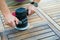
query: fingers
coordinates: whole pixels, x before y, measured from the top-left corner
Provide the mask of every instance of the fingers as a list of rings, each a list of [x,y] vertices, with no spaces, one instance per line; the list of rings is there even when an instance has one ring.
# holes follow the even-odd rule
[[[35,11],[33,10],[31,10],[31,14],[35,13]]]
[[[4,24],[11,26],[9,27],[15,27],[15,22],[13,21],[8,21]]]
[[[15,22],[17,25],[19,21],[16,17]]]
[[[28,12],[29,16],[31,12],[31,11],[30,9]]]
[[[10,25],[13,27],[17,26],[15,25],[18,24],[19,20],[16,18],[10,22]]]
[[[16,17],[15,19],[7,21],[5,21],[5,24],[10,26],[11,27],[15,27],[16,25],[16,23],[17,25],[19,21]]]
[[[15,27],[16,25],[14,21],[12,21],[11,24],[12,27]]]
[[[36,12],[32,10],[30,10],[29,9],[28,14],[31,15]]]

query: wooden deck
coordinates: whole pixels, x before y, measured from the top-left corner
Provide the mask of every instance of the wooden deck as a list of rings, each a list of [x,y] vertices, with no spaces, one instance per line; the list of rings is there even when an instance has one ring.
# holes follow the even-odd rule
[[[1,14],[0,19],[2,19],[0,20],[0,32],[3,32],[2,35],[0,36],[0,40],[59,40],[60,37],[60,31],[56,27],[54,27],[54,25],[53,25],[50,22],[45,19],[44,19],[42,17],[40,17],[36,13],[30,16],[28,16],[28,21],[30,26],[28,29],[24,31],[19,31],[11,27],[8,26],[8,25],[3,25],[3,21],[4,21],[3,18],[1,18],[1,17],[4,17]],[[39,6],[46,14],[49,15],[57,24],[60,25],[60,16],[59,16],[60,15],[60,9],[59,8],[60,8],[60,1],[59,0],[54,0],[52,1],[52,0],[44,1],[43,0],[39,3]],[[13,10],[15,10],[12,6],[11,8],[13,8]],[[15,8],[18,8],[18,7],[15,7]],[[11,9],[12,10],[12,9]],[[4,39],[3,38],[4,38]]]

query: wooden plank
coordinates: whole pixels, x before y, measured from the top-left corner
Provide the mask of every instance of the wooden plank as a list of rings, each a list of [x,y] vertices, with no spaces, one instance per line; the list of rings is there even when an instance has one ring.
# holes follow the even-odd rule
[[[17,40],[29,38],[35,36],[36,35],[38,35],[46,32],[52,31],[50,29],[46,29],[46,30],[39,31],[27,34],[17,37],[9,39],[12,40],[16,40],[19,39]],[[47,30],[48,30],[49,31],[47,31]],[[52,35],[53,35],[53,34],[52,33]],[[36,37],[34,37],[34,38],[35,38]]]
[[[2,23],[4,22],[1,22],[5,20],[2,20],[1,16],[0,17],[0,32],[3,32],[4,30],[3,24]],[[1,14],[1,11],[0,13]]]
[[[15,37],[21,35],[32,33],[36,31],[47,29],[50,28],[46,25],[44,26],[43,24],[42,26],[38,26],[25,31],[12,34],[8,35],[10,37],[8,38]]]
[[[54,35],[54,33],[52,32],[48,33],[45,34],[41,35],[40,35],[30,38],[26,39],[27,40],[38,40],[42,38]],[[51,35],[51,33],[52,33],[52,34]],[[25,39],[24,39],[24,40],[25,40]]]
[[[48,37],[44,39],[40,39],[43,40],[58,40],[56,39],[60,40],[59,39],[58,37],[54,35],[55,36]]]

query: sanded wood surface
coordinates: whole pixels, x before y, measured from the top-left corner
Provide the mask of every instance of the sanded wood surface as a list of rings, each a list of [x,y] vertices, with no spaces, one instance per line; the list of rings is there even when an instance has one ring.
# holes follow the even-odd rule
[[[58,0],[52,0],[54,1],[50,0],[49,1],[48,3],[48,1],[43,3],[40,3],[39,5],[40,7],[44,12],[45,13],[52,19],[54,20],[55,23],[56,21],[56,25],[57,23],[60,27],[60,1]],[[58,27],[57,27],[58,29],[60,28]]]
[[[3,40],[59,40],[59,38],[60,38],[59,35],[57,35],[59,33],[54,29],[55,27],[52,26],[52,25],[49,25],[49,23],[48,23],[49,21],[46,20],[38,16],[36,13],[30,16],[28,16],[28,23],[29,23],[29,28],[27,30],[24,31],[19,31],[11,27],[10,27],[9,26],[4,24],[4,22],[3,23],[0,23],[2,26],[1,27],[2,27],[2,29],[0,29],[1,30],[4,29],[5,32],[5,34],[7,34],[7,35],[3,35],[4,36],[4,39]],[[45,3],[42,3],[38,5],[42,5],[39,7],[42,8],[42,10],[44,10],[44,12],[46,12],[48,16],[49,15],[55,21],[55,20],[58,20],[58,21],[56,21],[56,23],[60,23],[60,22],[57,22],[60,21],[60,17],[58,15],[60,15],[59,13],[60,11],[59,10],[60,10],[59,8],[60,6],[59,6],[60,5],[58,1],[52,1],[52,2],[49,1],[49,2],[47,2],[47,3],[45,2]],[[2,16],[0,17],[1,18],[1,21],[0,22],[4,21],[3,18],[1,18]],[[52,10],[53,9],[53,10]],[[4,24],[4,25],[3,24]],[[60,25],[60,24],[59,24]],[[5,30],[6,30],[6,31]],[[55,30],[55,31],[54,30]]]
[[[9,26],[5,25],[4,26],[5,30],[6,29],[11,31],[8,31],[4,32],[8,35],[3,35],[3,39],[4,38],[3,40],[44,40],[44,39],[49,40],[55,40],[59,39],[59,36],[55,34],[57,33],[54,33],[54,31],[52,31],[52,30],[48,24],[48,22],[44,19],[40,17],[36,14],[36,13],[28,17],[28,21],[30,25],[28,29],[24,31],[19,31],[15,29],[11,29]]]
[[[40,17],[35,13],[36,14],[34,14],[30,16],[28,16],[28,21],[30,25],[30,26],[27,30],[23,31],[19,31],[15,29],[12,29],[8,26],[6,25],[2,26],[6,29],[4,30],[11,30],[9,31],[4,32],[8,35],[3,35],[3,39],[4,38],[3,40],[40,40],[48,39],[46,40],[50,39],[48,40],[54,40],[59,39],[58,35],[55,35],[57,34],[53,32],[48,24],[48,22],[44,19]],[[3,20],[3,18],[1,19]],[[5,22],[3,22],[3,23],[4,23]]]

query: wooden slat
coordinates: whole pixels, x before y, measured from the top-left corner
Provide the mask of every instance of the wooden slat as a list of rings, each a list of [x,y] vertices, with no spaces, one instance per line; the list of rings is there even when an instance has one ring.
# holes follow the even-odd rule
[[[32,37],[36,35],[43,34],[41,33],[50,32],[46,30],[50,30],[48,29],[45,30],[39,31],[28,34],[23,35],[19,37],[13,38],[10,39],[13,40],[14,40],[18,38],[18,40],[22,39],[26,39],[27,38]],[[53,35],[53,34],[52,33],[52,35]],[[36,37],[34,37],[34,38],[35,38]]]
[[[45,33],[47,34],[40,35],[27,39],[25,40],[38,40],[42,38],[47,37],[55,34],[52,32],[49,33]]]
[[[59,38],[58,37],[54,35],[55,36],[53,36],[43,39],[40,40],[58,40]]]
[[[47,2],[47,3],[41,3],[44,4],[43,7],[40,5],[41,8],[42,8],[43,11],[45,12],[46,14],[51,17],[51,19],[53,19],[57,24],[60,25],[60,1],[59,0],[55,0],[55,2],[52,2],[53,1],[49,2],[49,3]],[[46,4],[46,5],[45,4]],[[46,7],[45,6],[46,6]]]
[[[29,29],[31,30],[22,31],[24,32],[19,32],[14,34],[10,34],[9,37],[9,38],[21,35],[23,35],[27,34],[32,33],[39,30],[48,29],[50,27],[46,26],[45,27],[43,26],[40,27],[38,26],[34,28]]]

